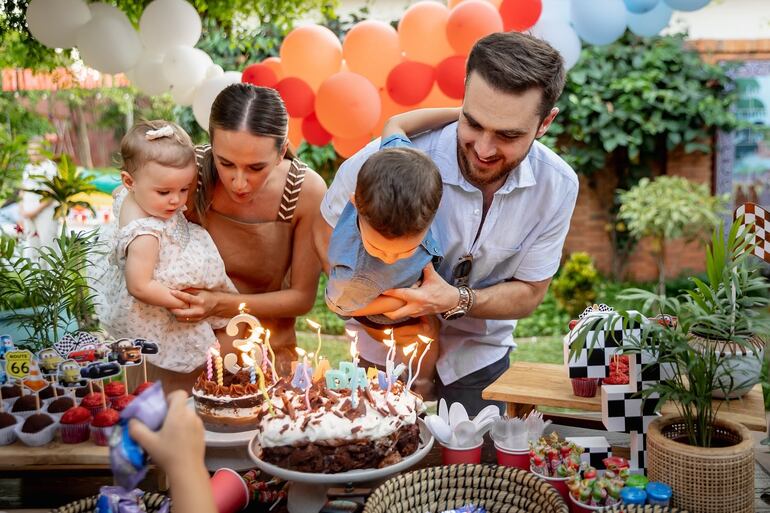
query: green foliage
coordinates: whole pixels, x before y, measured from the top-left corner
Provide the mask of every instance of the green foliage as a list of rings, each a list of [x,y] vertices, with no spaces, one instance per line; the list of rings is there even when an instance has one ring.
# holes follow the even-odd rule
[[[75,198],[78,194],[96,192],[97,188],[93,184],[94,176],[85,175],[77,167],[70,156],[63,154],[55,159],[58,173],[52,178],[41,176],[35,177],[41,187],[31,191],[41,196],[42,201],[49,200],[56,204],[54,215],[55,219],[62,219],[66,221],[67,216],[73,207],[79,207],[86,208],[94,212],[89,203]]]
[[[576,252],[571,254],[558,275],[552,282],[550,286],[556,299],[561,306],[573,319],[587,307],[596,301],[596,288],[600,280],[598,272],[594,266],[592,258],[586,252]]]
[[[332,182],[337,169],[344,159],[339,157],[331,144],[321,147],[310,145],[307,142],[303,141],[297,151],[297,156],[324,179],[328,186]]]
[[[72,318],[78,319],[81,326],[88,323],[87,318],[93,310],[93,291],[86,281],[85,276],[86,269],[92,264],[89,258],[97,243],[97,232],[80,233],[63,231],[52,247],[38,248],[36,258],[20,256],[14,239],[7,236],[0,237],[0,310],[12,310],[14,314],[11,319],[17,322],[32,335],[24,342],[35,350],[50,346],[63,335],[60,328]],[[32,312],[24,312],[21,308],[29,308]]]
[[[23,178],[23,169],[28,160],[27,157],[27,144],[26,137],[17,135],[16,137],[3,128],[0,128],[0,206],[6,201],[16,196]]]
[[[567,332],[570,319],[570,314],[563,310],[559,305],[553,293],[550,289],[546,293],[543,301],[535,310],[531,315],[518,321],[514,333],[515,337],[560,336]]]
[[[706,184],[697,184],[681,177],[661,176],[653,180],[643,178],[633,187],[626,191],[621,191],[619,195],[621,203],[617,218],[625,224],[630,234],[637,239],[651,237],[653,241],[653,249],[658,265],[660,293],[662,293],[665,281],[665,245],[667,241],[680,238],[692,240],[701,236],[720,222],[720,215],[726,204],[728,198],[711,196],[709,188]]]
[[[708,137],[715,129],[732,130],[738,122],[730,108],[737,95],[724,68],[703,62],[697,52],[686,48],[683,35],[641,38],[628,34],[614,44],[603,46],[591,45],[584,48],[579,62],[568,74],[565,89],[558,105],[561,113],[549,132],[556,137],[555,148],[581,173],[590,174],[605,167],[609,155],[618,152],[624,154],[630,164],[646,164],[664,151],[683,145],[686,152],[700,151],[709,152]]]

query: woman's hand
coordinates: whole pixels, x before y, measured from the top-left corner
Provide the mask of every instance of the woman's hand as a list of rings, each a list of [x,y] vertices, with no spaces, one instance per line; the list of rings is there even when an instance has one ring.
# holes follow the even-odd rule
[[[176,290],[171,290],[171,294],[176,298],[188,304],[189,308],[182,308],[170,309],[171,313],[181,322],[198,322],[214,314],[214,310],[218,304],[217,293],[202,289],[186,289],[182,291]]]

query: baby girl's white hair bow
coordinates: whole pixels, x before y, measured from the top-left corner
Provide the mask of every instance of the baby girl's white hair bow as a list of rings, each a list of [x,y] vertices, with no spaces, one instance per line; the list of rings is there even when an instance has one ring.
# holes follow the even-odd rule
[[[154,140],[160,138],[167,137],[171,137],[175,134],[173,129],[170,125],[166,125],[154,130],[148,130],[145,135],[147,140]]]

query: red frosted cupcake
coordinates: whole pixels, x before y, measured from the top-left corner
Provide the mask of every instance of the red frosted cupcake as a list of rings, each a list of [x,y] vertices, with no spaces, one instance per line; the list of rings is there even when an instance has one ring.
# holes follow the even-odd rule
[[[127,394],[112,400],[112,408],[117,411],[120,412],[132,401],[137,397],[132,394]]]
[[[104,390],[109,404],[112,404],[112,401],[126,394],[126,388],[124,384],[120,382],[111,382],[105,385]]]
[[[572,378],[571,381],[574,395],[580,397],[593,397],[596,395],[598,382],[598,378]]]
[[[83,398],[80,404],[81,407],[87,408],[90,412],[93,417],[99,412],[105,409],[105,403],[106,403],[104,395],[101,393],[90,393]]]
[[[108,408],[98,413],[93,419],[91,423],[91,433],[93,441],[96,445],[103,446],[107,446],[114,427],[118,422],[120,418],[120,414],[114,409]]]
[[[88,409],[83,407],[72,407],[64,413],[60,420],[61,434],[62,443],[72,444],[84,442],[89,439],[89,427],[92,417]]]
[[[134,397],[135,396],[139,396],[142,392],[151,387],[151,386],[155,383],[151,381],[147,381],[137,386],[133,392]]]

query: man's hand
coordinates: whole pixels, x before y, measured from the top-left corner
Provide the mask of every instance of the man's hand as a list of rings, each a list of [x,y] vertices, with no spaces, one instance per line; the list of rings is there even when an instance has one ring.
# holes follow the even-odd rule
[[[423,270],[423,283],[417,288],[404,288],[387,290],[382,294],[400,299],[406,303],[402,308],[384,314],[392,319],[399,319],[407,317],[418,317],[439,314],[458,306],[460,298],[458,289],[446,282],[435,270],[432,263],[428,263]]]
[[[393,336],[398,346],[406,346],[416,341],[419,334],[437,341],[440,327],[440,323],[437,317],[431,315],[419,318],[421,323],[395,328]],[[390,337],[384,333],[382,329],[376,329],[363,325],[360,326],[375,340],[379,342]]]

